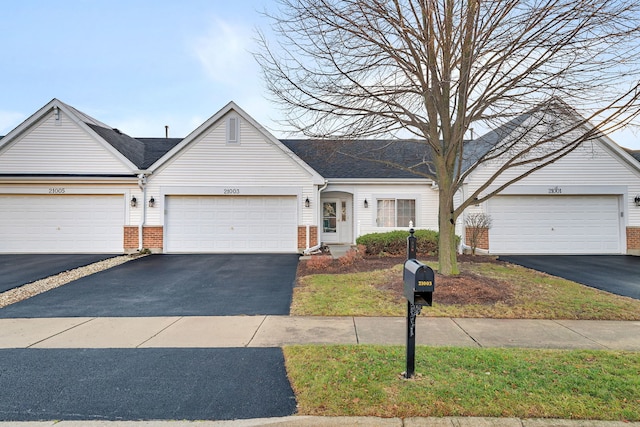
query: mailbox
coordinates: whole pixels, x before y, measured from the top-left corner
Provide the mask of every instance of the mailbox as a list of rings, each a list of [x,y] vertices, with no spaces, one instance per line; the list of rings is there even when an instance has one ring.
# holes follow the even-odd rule
[[[432,306],[432,295],[435,285],[434,273],[432,269],[426,265],[414,259],[410,259],[405,262],[403,275],[404,287],[404,295],[411,304],[424,305]]]

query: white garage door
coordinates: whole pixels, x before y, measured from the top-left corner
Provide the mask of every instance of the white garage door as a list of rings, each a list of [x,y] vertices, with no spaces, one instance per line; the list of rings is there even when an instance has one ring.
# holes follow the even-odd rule
[[[618,196],[503,196],[494,198],[489,201],[489,210],[492,220],[492,226],[489,232],[490,252],[498,254],[615,254],[622,253]]]
[[[297,198],[289,196],[275,196],[271,197],[253,196],[242,197],[236,196],[167,196],[165,225],[166,241],[166,252],[258,253],[297,252]]]
[[[0,253],[123,253],[124,197],[116,195],[0,195]]]

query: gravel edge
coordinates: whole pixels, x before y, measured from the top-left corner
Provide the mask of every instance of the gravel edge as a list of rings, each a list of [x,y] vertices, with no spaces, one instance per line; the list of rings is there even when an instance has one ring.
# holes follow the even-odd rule
[[[108,269],[140,257],[139,255],[124,255],[117,256],[85,266],[63,272],[56,275],[52,276],[14,288],[4,292],[0,293],[0,308],[2,308],[63,285],[83,277]]]

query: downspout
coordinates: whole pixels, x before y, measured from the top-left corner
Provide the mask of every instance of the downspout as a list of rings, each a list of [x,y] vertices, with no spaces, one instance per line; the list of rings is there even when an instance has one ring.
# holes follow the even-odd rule
[[[138,185],[142,193],[142,213],[139,224],[138,237],[139,244],[138,247],[138,252],[142,251],[143,247],[143,229],[145,224],[146,218],[147,203],[146,202],[146,187],[147,179],[145,174],[138,174]]]
[[[317,221],[318,226],[318,230],[317,234],[318,238],[318,244],[312,247],[308,247],[303,251],[303,255],[307,255],[320,249],[322,245],[322,243],[319,238],[320,238],[320,223],[321,222]],[[317,210],[318,215],[315,217],[320,220],[322,213],[322,207],[320,202],[321,200],[321,192],[326,189],[329,181],[325,180],[324,185],[318,189],[317,196],[318,205]],[[309,233],[307,231],[307,242],[309,238]]]

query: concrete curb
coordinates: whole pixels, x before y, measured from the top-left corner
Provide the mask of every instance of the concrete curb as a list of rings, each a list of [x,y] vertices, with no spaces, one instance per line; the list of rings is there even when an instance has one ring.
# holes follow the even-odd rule
[[[158,420],[146,421],[47,421],[25,422],[0,422],[0,427],[257,427],[261,426],[280,427],[330,427],[349,426],[372,427],[640,427],[640,422],[583,420],[539,419],[461,417],[450,417],[438,418],[434,417],[398,418],[351,417],[288,416],[290,417],[218,421],[162,421]]]

